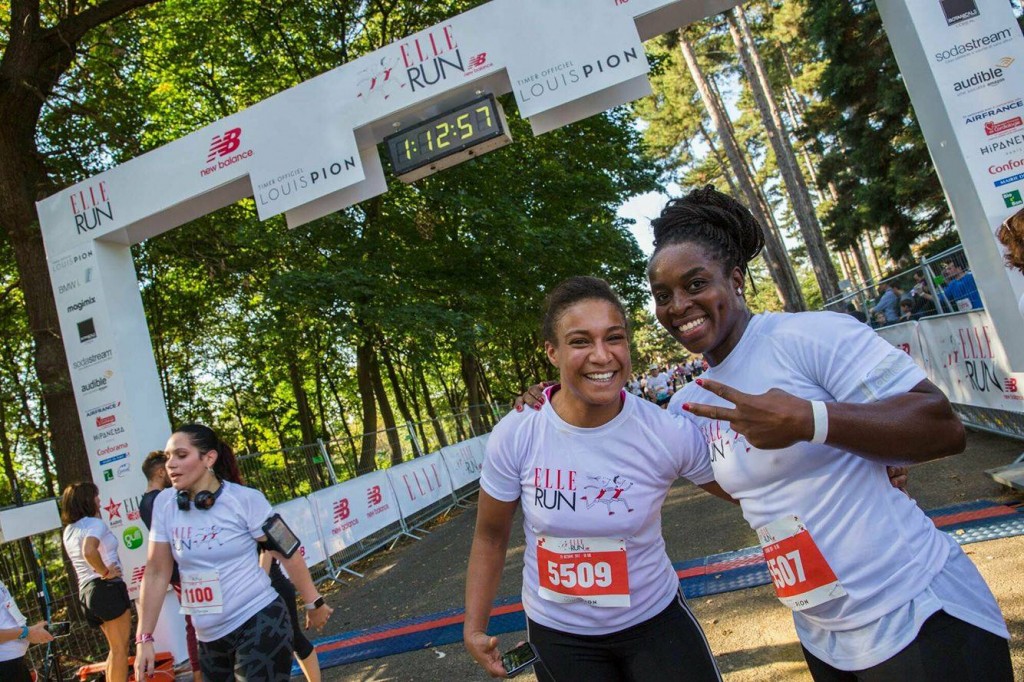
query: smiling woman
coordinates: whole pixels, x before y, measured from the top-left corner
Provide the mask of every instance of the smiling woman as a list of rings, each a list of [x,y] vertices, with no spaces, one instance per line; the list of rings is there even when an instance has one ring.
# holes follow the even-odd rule
[[[485,633],[504,562],[514,511],[522,505],[526,535],[522,599],[528,622],[528,638],[539,653],[536,675],[543,682],[674,679],[721,680],[701,629],[683,599],[661,535],[661,507],[671,483],[681,476],[715,494],[722,494],[712,477],[700,434],[690,422],[673,420],[664,410],[623,390],[631,371],[629,337],[624,307],[605,281],[589,277],[576,277],[559,284],[550,294],[542,328],[548,360],[559,369],[560,383],[548,388],[543,408],[510,413],[497,425],[487,443],[476,526],[467,575],[464,643],[471,654],[492,676],[506,677],[496,639]]]
[[[954,540],[939,531],[910,498],[890,486],[885,465],[925,461],[963,451],[964,430],[944,397],[909,357],[848,315],[827,312],[751,314],[742,295],[747,264],[762,248],[761,228],[745,207],[709,186],[669,203],[654,222],[655,250],[647,269],[658,320],[690,353],[702,353],[710,366],[702,378],[683,387],[671,400],[668,413],[697,424],[706,438],[708,457],[718,483],[740,503],[744,516],[760,538],[779,599],[790,608],[814,680],[1012,680],[1006,629],[998,606],[979,573]]]

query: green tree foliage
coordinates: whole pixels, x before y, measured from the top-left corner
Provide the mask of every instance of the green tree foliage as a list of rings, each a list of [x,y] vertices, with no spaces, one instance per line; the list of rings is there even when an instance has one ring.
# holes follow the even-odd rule
[[[811,66],[802,78],[802,87],[814,86],[813,99],[804,119],[804,135],[811,141],[825,140],[829,143],[821,149],[820,182],[834,182],[842,199],[828,210],[829,237],[836,243],[848,247],[863,231],[887,227],[889,232],[889,255],[895,259],[908,257],[911,245],[919,236],[951,228],[951,217],[890,46],[874,3],[852,3],[839,0],[787,3],[791,27],[796,26],[793,16],[800,13],[799,25]]]

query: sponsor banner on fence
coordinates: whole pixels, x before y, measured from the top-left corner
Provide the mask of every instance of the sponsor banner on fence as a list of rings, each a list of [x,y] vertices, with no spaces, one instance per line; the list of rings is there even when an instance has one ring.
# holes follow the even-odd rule
[[[965,313],[924,319],[916,323],[922,346],[922,359],[915,358],[925,369],[930,380],[945,393],[951,402],[983,408],[1024,412],[1024,396],[1021,391],[1024,374],[1010,372],[1006,355],[986,311],[973,311]],[[882,334],[888,340],[892,340],[888,334]]]
[[[456,491],[479,480],[482,463],[477,458],[476,449],[472,440],[466,441],[442,448],[440,452],[451,478],[452,486]]]
[[[894,346],[906,352],[913,360],[927,371],[930,359],[926,356],[921,339],[918,322],[907,322],[878,329],[877,333]]]
[[[273,506],[274,511],[280,514],[284,521],[293,531],[302,543],[299,549],[308,568],[325,561],[326,557],[324,546],[310,501],[306,497],[301,497]]]
[[[315,509],[318,517],[322,536],[326,544],[327,551],[331,556],[401,519],[400,512],[385,472],[376,471],[311,494],[307,497]]]
[[[438,451],[400,464],[387,470],[387,475],[391,482],[403,516],[407,517],[439,501],[452,494],[451,480],[444,473],[444,464]]]

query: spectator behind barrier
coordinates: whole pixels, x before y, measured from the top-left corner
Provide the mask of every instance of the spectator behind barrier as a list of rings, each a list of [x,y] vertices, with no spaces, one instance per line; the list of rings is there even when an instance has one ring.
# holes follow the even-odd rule
[[[881,282],[878,286],[880,294],[879,300],[875,306],[871,308],[871,312],[874,319],[878,321],[878,314],[882,315],[880,326],[898,321],[899,315],[899,295],[892,284],[885,282]]]
[[[864,312],[858,310],[855,304],[851,301],[846,303],[846,313],[850,315],[859,321],[867,324],[867,317]]]
[[[944,264],[943,273],[947,283],[944,290],[944,295],[955,310],[969,310],[984,308],[972,273],[965,271],[962,263],[959,259],[955,258]]]
[[[1015,269],[1024,274],[1024,208],[1006,220],[999,228],[996,235],[999,240],[1007,249],[1005,259],[1007,266]],[[1019,310],[1024,316],[1024,295],[1022,295],[1019,302]]]
[[[933,296],[926,280],[925,275],[922,271],[918,270],[913,273],[914,285],[909,293],[912,301],[912,313],[915,320],[925,316],[936,312],[936,308]]]

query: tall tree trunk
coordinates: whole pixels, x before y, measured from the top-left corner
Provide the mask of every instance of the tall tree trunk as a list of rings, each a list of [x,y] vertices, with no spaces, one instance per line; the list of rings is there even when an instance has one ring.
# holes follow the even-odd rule
[[[390,354],[385,346],[381,346],[381,356],[391,384],[397,407],[407,425],[406,430],[414,421],[404,397],[402,393],[402,388],[398,379]],[[423,454],[420,450],[414,438],[411,442],[413,453],[413,457],[418,457]]]
[[[35,446],[43,470],[44,484],[50,496],[55,496],[56,492],[50,464],[51,460],[43,427],[46,423],[45,402],[38,403],[39,419],[34,419],[27,390],[18,372],[18,368],[12,364],[8,369],[10,378],[16,389],[23,419],[31,434],[30,438]],[[7,358],[13,358],[14,354],[9,344],[4,339],[3,346]]]
[[[789,268],[796,283],[801,309],[806,307],[797,277],[792,267],[788,252],[785,248],[782,232],[775,217],[773,209],[761,184],[757,182],[757,174],[749,156],[742,148],[731,120],[728,115],[723,99],[714,78],[707,79],[711,96],[711,100],[725,128],[727,138],[732,140],[753,191],[755,204],[760,210],[751,209],[755,216],[762,221],[766,242],[766,263],[770,263],[771,254],[767,245],[770,242],[778,245],[782,250],[780,257],[784,256],[785,267]],[[785,300],[780,295],[780,300]],[[769,265],[769,275],[771,270]]]
[[[883,271],[874,243],[873,239],[869,232],[865,231],[863,234],[863,240],[866,252],[869,257],[869,261],[875,281],[878,282],[883,278]]]
[[[376,470],[376,448],[377,414],[372,375],[373,351],[370,339],[364,339],[357,348],[357,383],[361,401],[362,411],[362,426],[363,432],[361,450],[357,467],[357,475],[370,472]]]
[[[790,197],[794,215],[800,228],[815,276],[824,299],[829,301],[838,295],[838,279],[809,195],[808,189],[789,141],[789,136],[780,115],[758,51],[749,30],[742,7],[737,6],[727,16],[729,28],[748,79],[755,102],[759,110],[775,155],[778,167]]]
[[[345,416],[347,411],[345,404],[342,400],[333,377],[325,365],[324,370],[324,375],[328,383],[328,387],[331,392],[339,411],[339,417],[348,442],[351,456],[351,462],[347,459],[345,460],[352,476],[355,477],[358,467],[358,460],[357,449],[352,431]]]
[[[862,287],[868,287],[871,282],[875,281],[866,258],[860,238],[850,246],[854,259],[854,263],[859,276],[861,280]]]
[[[449,445],[448,439],[432,401],[429,389],[422,366],[418,365],[415,371],[418,376],[422,388],[424,399],[424,403],[433,428],[441,447],[445,447]]]
[[[401,436],[398,430],[388,396],[387,396],[382,379],[377,355],[371,350],[371,378],[374,391],[376,395],[391,452],[391,465],[400,464],[403,460]]]
[[[415,367],[409,367],[407,372],[397,368],[396,372],[401,384],[403,393],[407,396],[411,405],[414,418],[413,422],[416,430],[419,434],[420,442],[420,450],[432,451],[425,427],[421,408],[414,381],[415,377]]]
[[[314,416],[310,407],[309,401],[297,355],[290,349],[288,353],[288,369],[289,377],[295,399],[297,414],[299,419],[303,447],[300,448],[299,455],[304,461],[307,469],[317,479],[314,483],[319,489],[326,486],[323,469],[314,463],[310,447],[317,442],[318,436],[314,423]]]
[[[748,170],[739,146],[730,130],[724,110],[719,105],[700,67],[695,54],[683,30],[679,30],[680,49],[731,166],[733,173],[750,209],[763,228],[765,239],[764,257],[770,275],[785,309],[790,312],[800,311],[806,308],[797,278],[788,257],[787,251],[770,226],[770,218],[764,211],[755,188],[755,184]]]
[[[854,281],[852,270],[848,261],[848,257],[846,251],[842,250],[838,252],[843,278],[852,284]]]
[[[75,14],[73,4],[67,5],[68,13],[56,25],[43,26],[40,20],[40,4],[36,2],[8,2],[9,17],[0,73],[0,170],[0,225],[5,231],[13,251],[35,351],[34,362],[49,420],[49,434],[61,489],[75,480],[91,480],[91,474],[58,321],[40,227],[35,211],[35,202],[54,188],[36,144],[39,116],[47,100],[72,63],[80,42],[87,32],[153,0],[108,0],[88,5]]]
[[[722,154],[710,133],[705,126],[702,119],[699,124],[699,130],[703,139],[709,148],[716,161],[717,166],[720,168],[732,195],[737,196],[742,194],[727,165],[727,160],[722,157]]]
[[[468,352],[462,351],[460,355],[460,367],[464,384],[467,390],[468,409],[473,435],[479,435],[485,432],[480,416],[480,408],[481,400],[479,388],[478,367],[475,356]]]

